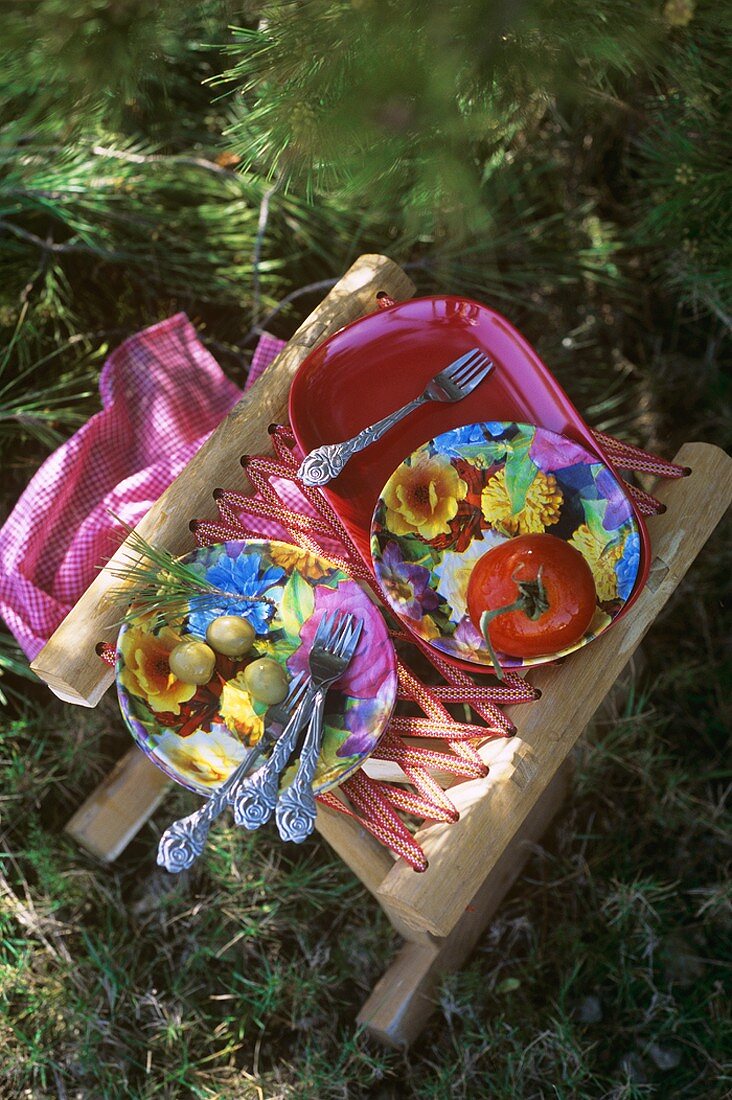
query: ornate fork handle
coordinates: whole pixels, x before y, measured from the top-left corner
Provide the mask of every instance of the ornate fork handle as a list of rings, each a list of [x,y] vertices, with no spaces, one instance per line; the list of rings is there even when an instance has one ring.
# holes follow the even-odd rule
[[[423,394],[411,402],[372,425],[364,429],[354,437],[344,442],[326,445],[314,449],[303,460],[298,470],[298,475],[305,484],[316,486],[325,484],[337,476],[343,469],[352,456],[378,440],[392,427],[414,410],[431,399]]]
[[[276,817],[279,833],[283,840],[301,844],[314,829],[316,814],[316,804],[312,786],[321,748],[326,692],[323,690],[318,692],[311,715],[297,772],[293,780],[280,797],[276,807]]]
[[[235,823],[250,830],[256,829],[267,822],[275,809],[279,792],[279,777],[289,759],[313,698],[313,691],[309,691],[295,712],[277,741],[269,758],[258,770],[248,777],[241,777],[230,795],[229,800],[233,806]]]
[[[225,782],[214,791],[208,801],[192,814],[176,821],[165,830],[159,842],[157,860],[158,865],[173,873],[188,869],[203,852],[211,824],[223,811],[229,802],[229,793],[245,774],[260,751],[258,747],[249,750],[240,763]]]
[[[208,801],[190,815],[176,821],[165,830],[159,842],[157,860],[158,865],[173,873],[188,869],[203,852],[211,824],[234,799],[252,765],[277,735],[266,732],[262,742],[250,749],[233,772],[211,795]],[[298,719],[295,736],[304,722],[304,713],[297,708],[282,733],[283,738],[291,723]],[[307,693],[303,700],[303,705],[307,698]]]

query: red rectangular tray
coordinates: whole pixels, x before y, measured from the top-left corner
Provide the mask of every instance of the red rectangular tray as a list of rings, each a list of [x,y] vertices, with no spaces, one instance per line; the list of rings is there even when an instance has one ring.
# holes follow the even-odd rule
[[[353,457],[342,473],[323,490],[349,531],[366,562],[371,566],[369,535],[372,514],[381,491],[391,474],[408,454],[434,436],[453,428],[484,420],[512,420],[540,426],[569,437],[585,446],[619,476],[586,422],[528,342],[502,315],[479,303],[456,296],[434,296],[397,303],[346,326],[314,350],[302,363],[290,388],[289,419],[298,444],[305,453],[322,444],[343,441],[416,397],[436,372],[473,347],[481,348],[493,361],[496,369],[470,396],[455,404],[428,403],[416,410],[376,443]],[[645,583],[651,560],[649,540],[643,518],[631,500],[641,535],[641,560],[635,588],[625,607],[626,611]]]

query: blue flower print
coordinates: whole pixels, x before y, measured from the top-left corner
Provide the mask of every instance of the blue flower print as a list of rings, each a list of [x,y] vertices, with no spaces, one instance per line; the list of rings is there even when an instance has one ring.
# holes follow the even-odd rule
[[[252,602],[252,598],[265,595],[276,604],[282,597],[282,587],[279,583],[286,573],[283,568],[271,565],[262,571],[262,555],[254,554],[233,556],[222,556],[205,574],[206,581],[229,595],[223,596],[214,604],[204,596],[191,598],[188,625],[189,632],[205,637],[206,628],[214,617],[226,614],[238,615],[248,620],[259,635],[265,634],[275,610],[274,605],[263,601]],[[235,594],[250,597],[250,600],[238,600]]]
[[[606,467],[602,467],[597,476],[596,481],[598,493],[609,501],[603,522],[605,529],[609,531],[613,531],[621,527],[632,515],[632,506],[629,499],[622,490],[616,479]]]
[[[459,427],[440,437],[439,451],[452,457],[461,457],[461,450],[466,447],[484,444],[488,436],[494,439],[500,438],[505,435],[509,426],[504,422],[480,422]]]
[[[626,539],[622,556],[616,564],[615,569],[619,597],[624,601],[628,599],[633,588],[638,572],[640,560],[640,537],[636,531],[631,531]]]

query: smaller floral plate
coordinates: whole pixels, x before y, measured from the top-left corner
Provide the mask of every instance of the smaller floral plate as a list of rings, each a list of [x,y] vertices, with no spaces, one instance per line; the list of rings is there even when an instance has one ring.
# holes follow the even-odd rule
[[[320,618],[337,610],[351,611],[364,621],[358,648],[343,678],[328,692],[321,754],[313,788],[316,793],[332,788],[357,769],[376,746],[390,718],[396,698],[396,657],[382,616],[367,592],[330,561],[284,542],[264,540],[232,541],[196,550],[181,560],[226,594],[215,607],[194,597],[179,632],[168,627],[156,630],[142,620],[123,626],[118,639],[116,677],[121,712],[136,742],[157,766],[186,788],[205,795],[221,784],[263,734],[267,707],[251,699],[240,678],[246,662],[218,655],[210,683],[199,687],[178,681],[169,671],[169,652],[184,636],[204,638],[209,621],[222,614],[237,614],[249,620],[256,631],[255,656],[269,656],[284,665],[290,676],[307,670],[308,657]],[[251,597],[266,597],[266,601],[251,602]]]
[[[546,656],[523,659],[501,655],[502,667],[523,667],[545,663],[582,647],[609,627],[630,597],[639,572],[641,540],[635,513],[618,480],[603,462],[576,441],[545,429],[521,423],[500,421],[473,424],[438,435],[408,456],[390,477],[376,505],[371,526],[371,553],[375,572],[391,608],[416,635],[449,657],[466,663],[491,666],[491,658],[485,642],[467,614],[466,598],[471,569],[489,549],[510,538],[529,533],[551,533],[569,542],[583,554],[594,575],[598,607],[586,634],[573,647]]]

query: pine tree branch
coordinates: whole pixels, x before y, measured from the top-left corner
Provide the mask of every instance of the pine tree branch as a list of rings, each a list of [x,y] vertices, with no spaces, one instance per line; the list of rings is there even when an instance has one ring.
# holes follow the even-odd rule
[[[182,155],[150,154],[141,154],[97,145],[92,147],[91,152],[96,156],[101,156],[135,164],[147,164],[151,163],[180,164],[197,167],[228,178],[232,178],[232,171],[205,158],[201,157]]]
[[[261,292],[260,263],[263,244],[269,218],[270,202],[279,185],[279,180],[276,180],[273,185],[266,190],[261,201],[256,236],[253,249],[252,260],[252,312],[253,328],[259,328],[259,316],[261,305]]]
[[[98,257],[103,255],[99,250],[87,245],[70,242],[58,243],[49,238],[45,240],[33,233],[0,218],[0,228],[7,230],[19,238],[34,245],[46,253],[55,254],[78,254],[93,255]],[[105,258],[121,258],[110,253],[105,254]]]

